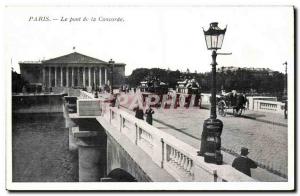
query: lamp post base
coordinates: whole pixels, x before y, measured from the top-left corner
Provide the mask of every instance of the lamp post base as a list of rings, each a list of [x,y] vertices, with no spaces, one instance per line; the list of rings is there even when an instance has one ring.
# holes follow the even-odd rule
[[[223,160],[223,157],[221,153],[221,135],[223,127],[223,124],[221,120],[213,118],[209,118],[204,121],[202,134],[201,139],[201,145],[199,153],[198,151],[198,156],[204,156],[204,158],[205,162],[210,163],[218,164],[222,164]]]

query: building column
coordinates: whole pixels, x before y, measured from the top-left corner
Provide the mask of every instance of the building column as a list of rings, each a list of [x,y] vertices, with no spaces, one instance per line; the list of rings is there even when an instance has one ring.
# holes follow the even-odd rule
[[[57,87],[57,67],[55,67],[55,71],[54,75],[55,79],[55,87]]]
[[[71,84],[73,88],[74,86],[74,67],[72,67],[72,69],[71,76],[72,74],[71,78],[72,76],[71,81],[72,79]]]
[[[99,67],[99,87],[103,86],[102,85],[102,69],[103,68]]]
[[[105,68],[105,84],[107,84],[107,68]]]
[[[94,88],[96,88],[96,67],[94,67],[94,86],[95,84]]]
[[[66,87],[69,87],[69,67],[66,67]]]
[[[85,74],[85,67],[83,67],[83,87],[87,86],[86,85]]]
[[[51,67],[49,67],[49,87],[52,87],[51,76]]]
[[[63,67],[61,65],[60,70],[61,68],[61,87],[63,87]]]
[[[88,70],[89,70],[88,75],[88,84],[90,88],[91,86],[91,67],[89,67]]]
[[[46,78],[45,73],[46,75],[45,71],[46,73],[45,67],[43,67],[42,72],[43,77],[42,75],[43,79],[43,86],[47,86],[45,84],[46,80],[45,82]]]

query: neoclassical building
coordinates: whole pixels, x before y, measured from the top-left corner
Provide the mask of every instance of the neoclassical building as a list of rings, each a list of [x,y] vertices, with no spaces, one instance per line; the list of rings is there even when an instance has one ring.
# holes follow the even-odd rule
[[[125,73],[125,63],[111,63],[107,62],[91,57],[76,52],[48,60],[47,60],[34,62],[30,61],[19,62],[21,75],[31,84],[36,85],[41,85],[45,87],[70,87],[77,88],[102,86],[106,84],[111,85],[111,81],[113,78],[113,85],[115,89],[124,83]]]

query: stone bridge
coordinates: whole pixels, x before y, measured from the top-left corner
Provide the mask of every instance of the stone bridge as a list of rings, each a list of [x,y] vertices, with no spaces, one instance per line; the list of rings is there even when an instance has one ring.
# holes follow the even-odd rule
[[[197,155],[198,149],[159,129],[146,123],[145,121],[137,119],[131,114],[123,110],[116,107],[111,107],[107,99],[101,98],[96,98],[91,94],[84,91],[80,91],[80,97],[65,96],[64,107],[64,114],[66,125],[69,129],[69,149],[75,153],[78,153],[79,171],[79,181],[85,182],[106,181],[110,181],[167,182],[179,181],[182,182],[211,182],[228,181],[232,182],[249,181],[255,180],[243,174],[226,164],[220,165],[205,163],[203,157]]]

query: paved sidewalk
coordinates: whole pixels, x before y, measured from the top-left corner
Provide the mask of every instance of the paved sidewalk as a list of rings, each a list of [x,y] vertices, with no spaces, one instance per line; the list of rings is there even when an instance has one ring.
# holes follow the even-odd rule
[[[276,113],[266,112],[254,111],[250,110],[246,110],[244,114],[242,115],[243,117],[255,120],[262,122],[269,123],[280,126],[284,126],[287,127],[288,123],[288,119],[284,119],[284,114]]]

